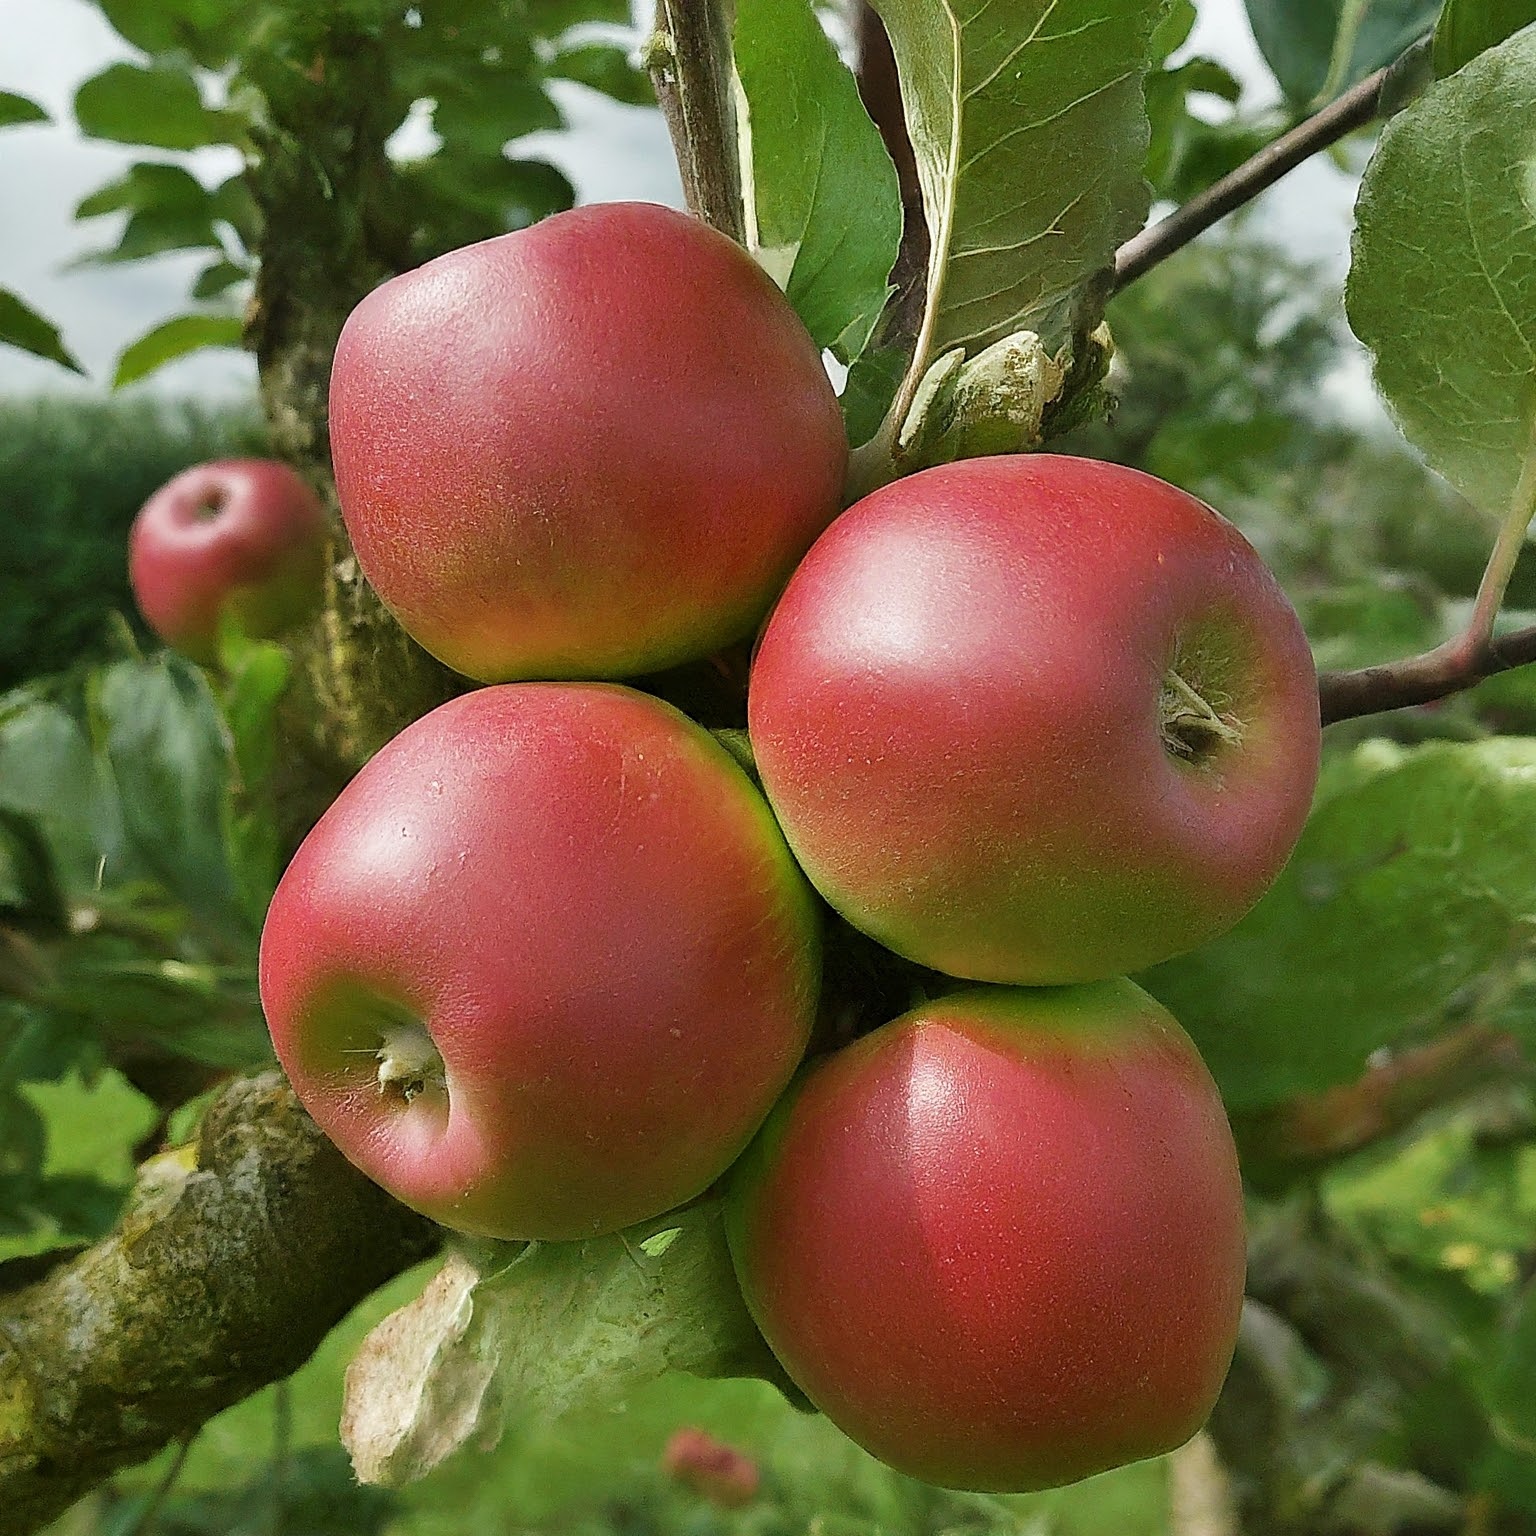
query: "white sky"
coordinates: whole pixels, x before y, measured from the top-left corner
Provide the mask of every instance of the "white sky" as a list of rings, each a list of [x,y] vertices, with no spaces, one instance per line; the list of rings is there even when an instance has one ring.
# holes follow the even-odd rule
[[[174,254],[115,266],[70,266],[82,253],[111,246],[123,216],[109,216],[78,227],[71,216],[77,202],[137,158],[131,149],[82,139],[70,123],[70,102],[79,83],[117,57],[134,57],[87,0],[0,0],[0,87],[30,95],[55,114],[54,124],[0,130],[0,281],[54,320],[92,377],[88,383],[10,348],[0,346],[0,393],[79,388],[102,392],[121,348],[159,322],[187,309],[190,280],[209,257],[204,253]],[[632,197],[677,203],[681,199],[665,133],[657,114],[617,105],[578,86],[556,83],[570,131],[520,140],[518,154],[538,154],[559,164],[571,177],[583,202]],[[1298,170],[1264,199],[1258,214],[1269,231],[1297,253],[1323,262],[1332,278],[1344,275],[1354,183],[1323,158]],[[1245,82],[1254,106],[1271,90],[1238,0],[1198,0],[1201,14],[1191,46],[1220,60]],[[209,351],[180,360],[133,387],[177,395],[227,395],[247,391],[254,381],[254,362],[235,351]],[[210,183],[229,174],[238,164],[233,150],[209,150],[195,157],[193,169]],[[1359,404],[1368,389],[1360,363],[1335,382],[1343,403]]]

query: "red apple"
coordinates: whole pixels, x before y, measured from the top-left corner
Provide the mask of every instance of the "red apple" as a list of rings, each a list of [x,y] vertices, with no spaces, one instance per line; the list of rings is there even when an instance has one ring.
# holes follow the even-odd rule
[[[717,1507],[730,1509],[743,1507],[757,1498],[762,1478],[757,1464],[746,1454],[695,1426],[684,1426],[675,1431],[665,1445],[661,1459],[663,1470],[671,1477]]]
[[[903,1472],[944,1486],[1006,1493],[1051,1486],[1175,1448],[1200,1428],[1214,1404],[1236,1343],[1245,1269],[1242,1196],[1235,1152],[1218,1093],[1188,1037],[1162,1008],[1127,980],[1058,989],[972,988],[918,1008],[810,1068],[783,1099],[732,1177],[727,1230],[748,1306],[784,1368],[819,1408],[862,1447]]]
[[[837,512],[847,456],[840,412],[814,343],[782,294],[740,247],[696,220],[654,204],[624,203],[584,207],[446,255],[375,290],[350,316],[337,349],[331,384],[331,444],[343,515],[364,573],[406,629],[441,661],[478,680],[631,676],[703,656],[752,630],[809,544]]]
[[[660,701],[615,685],[525,684],[480,690],[449,702],[408,727],[364,767],[303,843],[274,894],[261,941],[260,991],[276,1050],[307,1110],[350,1160],[403,1202],[456,1229],[501,1238],[573,1239],[617,1229],[692,1199],[728,1167],[766,1115],[805,1049],[816,1000],[819,955],[815,904],[756,788],[709,734]]]
[[[316,495],[292,467],[275,460],[233,459],[198,465],[177,475],[151,496],[137,515],[130,534],[129,579],[144,619],[166,643],[203,662],[215,658],[221,624],[232,619],[246,635],[258,638],[278,635],[307,618],[321,600],[326,518]]]
[[[1320,733],[1314,666],[1294,612],[1256,553],[1227,521],[1188,494],[1133,469],[1071,457],[1032,455],[971,460],[922,472],[883,488],[852,507],[823,535],[794,575],[768,623],[751,673],[749,723],[763,784],[799,861],[826,899],[853,924],[902,955],[961,978],[1035,984],[1091,980],[1147,966],[1194,947],[1234,924],[1281,870],[1305,821],[1317,773]]]

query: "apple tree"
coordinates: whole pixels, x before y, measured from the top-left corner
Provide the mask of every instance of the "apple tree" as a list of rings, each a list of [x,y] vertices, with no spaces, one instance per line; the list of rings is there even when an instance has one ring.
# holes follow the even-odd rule
[[[815,1311],[838,1276],[761,1237],[775,1170],[755,1151],[735,1206],[715,1187],[621,1231],[550,1241],[455,1236],[397,1203],[340,1157],[272,1065],[256,993],[256,942],[281,873],[347,784],[381,781],[424,716],[471,686],[408,636],[371,588],[339,514],[327,399],[343,323],[384,280],[569,207],[572,187],[516,141],[560,122],[548,83],[565,78],[664,112],[690,213],[755,257],[839,378],[847,505],[898,502],[920,475],[978,478],[1039,451],[1129,461],[1219,502],[1284,578],[1320,669],[1281,745],[1324,737],[1321,778],[1292,856],[1250,911],[1186,954],[1163,948],[1135,979],[1187,1032],[1215,1083],[1240,1156],[1249,1235],[1235,1355],[1206,1430],[1169,1460],[1169,1519],[1175,1530],[1519,1533],[1536,1520],[1535,1110],[1530,1097],[1536,622],[1520,560],[1536,505],[1536,17],[1522,0],[1246,1],[1279,101],[1254,112],[1223,67],[1191,50],[1192,0],[1059,0],[1011,6],[886,0],[826,17],[807,0],[662,0],[638,51],[609,0],[339,0],[327,6],[97,0],[141,61],[115,64],[79,87],[74,116],[85,133],[153,152],[80,205],[81,219],[127,215],[109,260],[205,251],[188,312],[132,344],[116,365],[120,385],[197,346],[243,345],[255,355],[273,449],[330,509],[321,613],[281,644],[225,628],[209,668],[163,653],[33,683],[0,703],[0,1216],[20,1240],[0,1269],[0,1506],[23,1532],[301,1364],[333,1326],[387,1279],[443,1250],[426,1289],[369,1335],[350,1372],[341,1433],[362,1482],[403,1487],[520,1422],[608,1404],[667,1371],[767,1377],[797,1399],[816,1370],[779,1345],[783,1306]],[[1383,399],[1424,469],[1385,449],[1353,480],[1290,452],[1308,402],[1284,390],[1274,355],[1326,353],[1223,225],[1289,172],[1324,153],[1361,168],[1345,308]],[[890,1020],[943,1010],[949,984],[826,891],[825,960],[812,1055],[879,1040]],[[55,1167],[37,1089],[112,1065],[152,1107],[131,1189]],[[748,730],[749,644],[644,673],[639,686],[702,724],[769,793],[786,769],[756,700]],[[1179,675],[1162,723],[1186,755],[1226,745],[1241,722]],[[0,294],[0,340],[77,367],[58,328],[13,294]],[[242,169],[211,187],[171,155],[231,145]],[[1226,1294],[1201,1257],[1148,1295]],[[1279,645],[1290,613],[1280,598],[1247,640],[1248,653]],[[1082,620],[1043,635],[1042,654],[1067,654],[1100,631]],[[891,738],[946,718],[939,698],[892,718]],[[1171,1440],[1129,1438],[1122,1461],[1185,1437],[1209,1402],[1197,1400]],[[888,1460],[953,1481],[909,1444],[878,1441]],[[1064,1477],[1104,1464],[1081,1444],[1051,1448]],[[786,1215],[778,1227],[809,1249],[838,1235]],[[1236,1232],[1235,1189],[1213,1180],[1212,1209]],[[41,109],[1,96],[0,122],[22,129]],[[1154,538],[1152,518],[1119,525],[1133,551]],[[429,121],[429,148],[402,152],[396,134]],[[824,680],[824,669],[784,687],[788,710]],[[1130,773],[1131,753],[1114,746],[1097,769]],[[334,417],[370,427],[369,396]],[[1115,1390],[1105,1361],[1081,1400]],[[1028,615],[995,642],[998,672]],[[1001,816],[965,844],[1005,838]],[[1128,1228],[1111,1257],[1148,1244]]]

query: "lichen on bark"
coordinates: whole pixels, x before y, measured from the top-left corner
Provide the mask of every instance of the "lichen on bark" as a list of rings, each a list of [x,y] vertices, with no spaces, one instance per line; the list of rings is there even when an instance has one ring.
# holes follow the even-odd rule
[[[439,1229],[400,1206],[353,1169],[320,1133],[277,1072],[234,1081],[209,1108],[195,1142],[143,1164],[127,1209],[115,1232],[28,1288],[0,1299],[0,1531],[15,1536],[40,1529],[98,1482],[194,1431],[220,1410],[298,1368],[335,1323],[376,1287],[435,1250]]]

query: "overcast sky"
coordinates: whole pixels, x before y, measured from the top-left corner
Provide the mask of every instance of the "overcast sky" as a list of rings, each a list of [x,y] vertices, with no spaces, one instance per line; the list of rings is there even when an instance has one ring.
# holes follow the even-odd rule
[[[88,0],[0,0],[0,88],[23,92],[47,106],[56,123],[6,129],[0,136],[0,287],[12,288],[55,321],[92,378],[80,385],[62,370],[0,345],[0,391],[12,394],[77,387],[100,392],[122,347],[154,325],[186,309],[190,279],[207,259],[203,254],[171,255],[115,266],[72,266],[81,254],[113,245],[123,218],[114,214],[80,227],[71,218],[76,203],[136,157],[132,150],[82,139],[70,124],[70,103],[77,85],[117,57],[134,57]],[[678,203],[680,196],[664,128],[655,112],[620,106],[575,85],[556,84],[570,131],[520,140],[518,154],[539,153],[567,170],[584,202],[630,197]],[[1304,166],[1265,198],[1260,214],[1268,230],[1299,254],[1321,261],[1336,280],[1344,273],[1354,184],[1323,158]],[[1199,0],[1200,17],[1192,47],[1220,59],[1248,86],[1248,104],[1259,105],[1273,89],[1254,46],[1239,0]],[[175,395],[227,395],[251,388],[255,365],[244,355],[229,349],[192,355],[160,371],[138,387]],[[234,150],[209,150],[194,157],[193,168],[206,182],[222,179],[239,165]],[[1346,401],[1358,402],[1365,386],[1358,364],[1336,385]]]

